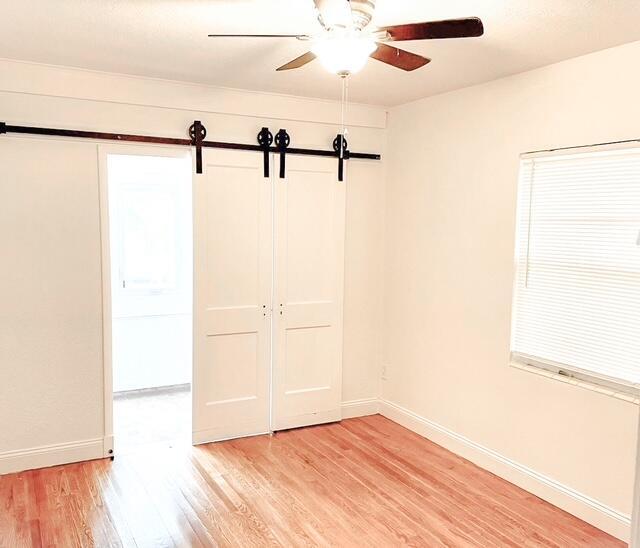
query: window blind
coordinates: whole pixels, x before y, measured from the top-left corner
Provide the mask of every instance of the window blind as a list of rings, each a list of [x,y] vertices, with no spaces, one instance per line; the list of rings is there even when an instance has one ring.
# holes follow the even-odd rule
[[[523,156],[520,165],[515,262],[516,267],[511,348],[512,360],[580,376],[584,376],[633,391],[640,384],[640,146],[623,148],[597,148],[584,152]]]

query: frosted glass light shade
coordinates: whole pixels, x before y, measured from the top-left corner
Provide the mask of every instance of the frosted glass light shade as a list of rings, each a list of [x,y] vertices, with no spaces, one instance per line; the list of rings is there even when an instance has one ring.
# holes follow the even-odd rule
[[[377,47],[373,39],[369,36],[358,31],[352,32],[341,32],[331,31],[315,41],[312,50],[317,56],[323,66],[330,72],[340,75],[346,75],[356,73],[364,67],[370,55]]]

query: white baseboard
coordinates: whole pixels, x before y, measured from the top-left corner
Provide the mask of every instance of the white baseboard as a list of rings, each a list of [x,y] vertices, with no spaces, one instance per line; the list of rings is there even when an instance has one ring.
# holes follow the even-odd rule
[[[342,410],[342,418],[345,419],[371,415],[378,414],[379,412],[379,400],[376,398],[364,398],[361,399],[342,402],[341,406]]]
[[[102,437],[93,439],[43,446],[21,450],[8,451],[0,453],[0,475],[27,470],[102,458],[105,458],[105,448],[108,444]]]
[[[628,543],[630,533],[630,516],[623,513],[508,458],[389,401],[379,400],[380,414],[487,470],[616,537]]]
[[[113,456],[114,442],[114,436],[112,435],[108,435],[103,438],[103,453],[101,453],[105,456]]]

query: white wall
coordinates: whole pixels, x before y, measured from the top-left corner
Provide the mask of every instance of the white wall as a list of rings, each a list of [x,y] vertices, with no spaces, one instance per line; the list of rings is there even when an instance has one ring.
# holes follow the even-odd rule
[[[79,456],[96,456],[102,452],[103,420],[102,357],[100,263],[97,160],[95,145],[78,142],[46,142],[42,140],[29,140],[29,147],[23,146],[26,141],[2,136],[0,140],[0,355],[0,474],[22,464],[40,465],[38,446],[49,446],[55,457],[67,450],[59,445],[73,442]],[[25,455],[15,453],[26,449],[32,450]]]
[[[113,363],[113,392],[172,386],[191,383],[192,371],[192,314],[164,314],[155,316],[135,316],[114,318],[112,327]]]
[[[386,284],[386,350],[387,380],[382,383],[382,397],[396,405],[388,406],[389,413],[419,427],[451,447],[521,484],[621,536],[626,534],[631,507],[638,405],[508,366],[517,183],[519,154],[527,151],[626,139],[640,138],[640,75],[636,69],[640,61],[640,41],[479,86],[467,88],[395,108],[390,112],[387,205]]]
[[[104,433],[101,331],[102,327],[99,214],[96,143],[65,142],[54,139],[28,139],[43,156],[29,154],[24,138],[0,135],[1,165],[32,165],[42,161],[37,181],[28,169],[26,178],[11,180],[0,169],[2,277],[0,351],[0,465],[0,472],[94,456]],[[0,60],[0,120],[15,124],[185,137],[188,126],[197,118],[208,128],[208,139],[253,143],[261,126],[269,126],[273,132],[284,126],[292,137],[292,146],[329,148],[339,128],[340,107],[338,103],[238,91]],[[343,400],[376,399],[378,391],[377,375],[380,365],[380,327],[382,323],[382,292],[384,162],[351,161],[347,193]],[[374,107],[353,105],[349,109],[352,124],[349,141],[353,150],[385,153],[386,111]]]

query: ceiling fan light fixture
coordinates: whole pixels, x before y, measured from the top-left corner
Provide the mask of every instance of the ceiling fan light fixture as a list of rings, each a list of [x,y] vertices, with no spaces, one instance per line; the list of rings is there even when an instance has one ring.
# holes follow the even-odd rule
[[[376,49],[377,45],[371,36],[360,31],[334,29],[317,38],[313,45],[312,50],[326,70],[341,76],[346,76],[360,71],[365,65],[369,57]]]

